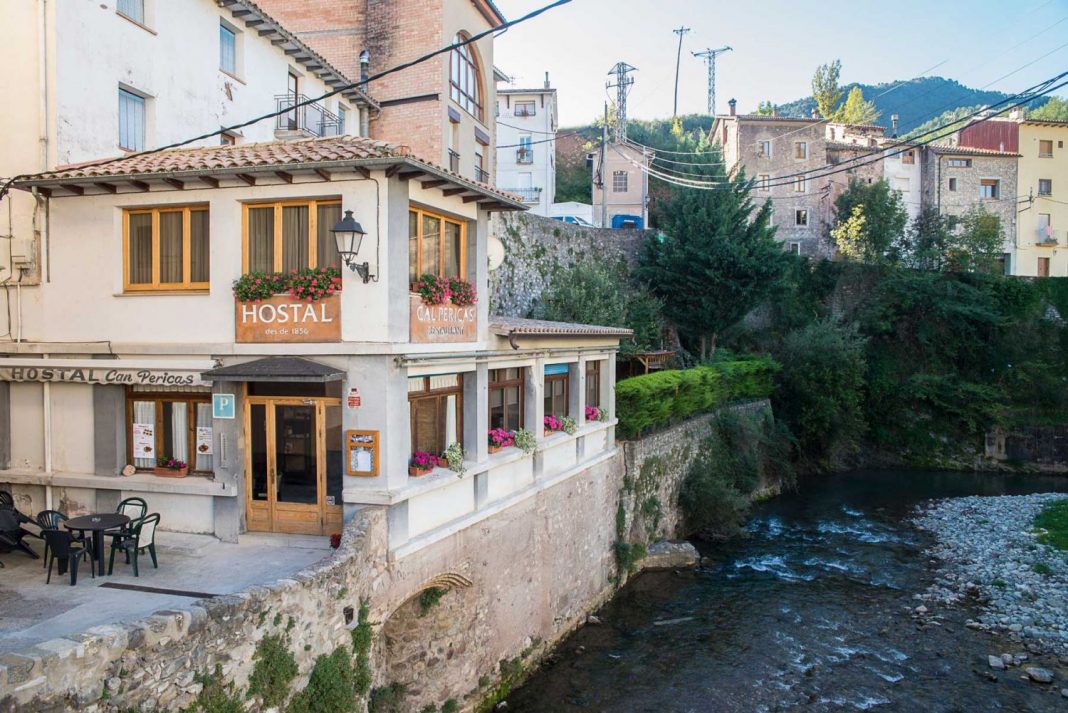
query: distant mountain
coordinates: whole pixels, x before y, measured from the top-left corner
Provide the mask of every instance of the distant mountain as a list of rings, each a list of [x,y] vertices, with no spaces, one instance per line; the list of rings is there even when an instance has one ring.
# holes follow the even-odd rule
[[[853,86],[859,86],[863,92],[865,99],[873,101],[880,112],[879,124],[891,128],[891,114],[899,115],[898,133],[903,136],[922,124],[960,107],[969,107],[994,104],[1012,95],[1003,92],[974,89],[963,85],[956,81],[939,77],[923,77],[904,81],[873,85],[861,84],[851,84],[843,86],[843,100]],[[777,106],[778,114],[785,116],[807,117],[815,107],[815,101],[810,96]],[[1047,102],[1046,97],[1030,102],[1029,108],[1036,108]]]

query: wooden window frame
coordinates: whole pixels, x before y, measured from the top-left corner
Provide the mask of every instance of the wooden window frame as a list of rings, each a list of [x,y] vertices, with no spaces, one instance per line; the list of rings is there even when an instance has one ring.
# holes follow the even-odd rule
[[[328,205],[342,205],[341,197],[320,199],[303,199],[261,202],[247,202],[242,204],[242,271],[249,274],[249,210],[274,207],[274,259],[273,272],[282,272],[283,254],[282,216],[284,207],[308,206],[308,269],[318,268],[318,207]]]
[[[590,406],[601,407],[601,394],[600,381],[602,360],[591,360],[586,362],[585,374],[586,388],[586,406]],[[594,393],[595,399],[590,400],[591,390]]]
[[[795,153],[794,158],[797,160],[808,160],[808,150],[807,141],[797,141],[795,144]]]
[[[1053,140],[1041,140],[1040,138],[1039,142],[1038,157],[1041,158],[1053,158]],[[1049,144],[1049,152],[1043,152],[1043,144]]]
[[[808,209],[795,209],[795,226],[808,227]]]
[[[467,237],[467,222],[450,217],[443,214],[416,206],[409,205],[409,216],[415,212],[417,219],[416,254],[416,273],[417,279],[426,273],[423,267],[423,216],[438,218],[442,225],[438,250],[439,277],[444,277],[445,255],[445,224],[449,223],[460,226],[460,273],[457,277],[467,280],[467,258],[468,254]],[[409,269],[411,265],[411,258],[409,254]],[[411,237],[409,234],[409,247]]]
[[[980,200],[999,200],[1001,192],[1000,187],[1001,182],[1000,179],[988,178],[980,179]],[[987,191],[985,189],[990,188],[990,195],[986,195]]]
[[[212,473],[213,471],[194,471],[196,460],[196,430],[199,425],[196,420],[196,404],[211,404],[211,395],[207,393],[165,392],[140,392],[127,389],[126,397],[126,434],[128,463],[133,464],[135,456],[133,450],[132,428],[134,415],[134,401],[150,401],[155,403],[156,452],[154,459],[167,456],[159,446],[165,430],[163,426],[163,402],[183,402],[187,404],[188,432],[187,455],[188,473]],[[152,468],[137,468],[141,472],[149,472]],[[213,418],[209,425],[213,425]]]
[[[208,291],[210,287],[210,251],[211,245],[210,210],[208,205],[185,205],[181,206],[160,206],[149,208],[133,208],[124,210],[122,226],[123,240],[123,292],[181,291]],[[183,213],[183,228],[182,233],[183,249],[183,283],[161,283],[160,278],[160,214]],[[152,283],[130,283],[130,219],[131,215],[152,215]],[[209,282],[191,282],[191,217],[193,212],[208,212]]]
[[[505,423],[504,430],[516,430],[525,428],[525,367],[512,367],[518,369],[518,376],[514,379],[495,379],[495,375],[504,374],[508,369],[490,369],[487,401],[488,413],[492,408],[492,392],[497,391],[502,391],[502,405]],[[518,389],[518,401],[519,409],[518,424],[511,428],[512,424],[508,424],[507,411],[507,403],[503,392],[513,388]]]
[[[564,384],[563,397],[563,411],[561,414],[545,411],[545,416],[551,415],[561,417],[566,417],[570,415],[570,371],[558,374],[544,374],[544,392],[545,396],[555,402],[552,396],[550,385],[555,382],[561,382]]]
[[[408,393],[410,428],[410,441],[409,446],[410,452],[415,452],[414,445],[416,430],[415,410],[412,406],[413,402],[424,400],[436,400],[445,399],[449,396],[456,396],[456,421],[457,437],[462,443],[464,432],[463,418],[464,412],[463,394],[464,390],[464,374],[460,373],[455,375],[457,379],[457,386],[435,389],[430,388],[430,377],[412,377],[422,379],[424,386],[422,391]],[[444,423],[439,423],[437,427],[437,434],[439,442],[445,442]],[[445,449],[450,445],[446,442]]]
[[[450,60],[450,99],[480,122],[484,119],[483,102],[483,76],[480,62],[473,43],[469,43],[452,49]],[[471,39],[465,33],[457,33],[454,38],[454,44]]]

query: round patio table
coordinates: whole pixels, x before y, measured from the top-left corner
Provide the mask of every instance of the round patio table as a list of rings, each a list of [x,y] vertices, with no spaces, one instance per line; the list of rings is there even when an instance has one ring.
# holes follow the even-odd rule
[[[62,523],[69,530],[75,530],[83,532],[88,531],[92,532],[94,553],[97,561],[99,575],[105,575],[104,554],[104,531],[122,527],[131,521],[127,515],[112,512],[110,513],[92,514],[68,519]]]

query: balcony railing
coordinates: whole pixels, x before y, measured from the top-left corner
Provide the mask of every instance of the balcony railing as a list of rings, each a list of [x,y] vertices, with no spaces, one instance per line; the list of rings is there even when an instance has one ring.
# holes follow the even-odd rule
[[[516,162],[519,164],[529,164],[533,163],[533,150],[529,148],[518,148],[516,152]]]
[[[318,137],[335,136],[341,134],[341,122],[338,116],[330,112],[320,104],[314,103],[301,106],[297,105],[308,100],[308,96],[302,95],[285,94],[276,96],[276,111],[286,111],[276,117],[276,130],[302,132],[308,135]]]
[[[458,173],[460,169],[460,154],[450,149],[448,153],[449,157],[449,170],[455,173]]]
[[[508,193],[519,196],[525,203],[539,203],[543,188],[539,187],[525,187],[523,188],[508,188],[503,190]]]
[[[477,181],[484,183],[489,183],[489,172],[485,170],[480,167],[476,166],[475,169],[475,177]]]
[[[1036,230],[1036,244],[1041,245],[1057,245],[1058,241],[1055,233],[1052,228],[1047,226],[1048,227],[1041,227]]]

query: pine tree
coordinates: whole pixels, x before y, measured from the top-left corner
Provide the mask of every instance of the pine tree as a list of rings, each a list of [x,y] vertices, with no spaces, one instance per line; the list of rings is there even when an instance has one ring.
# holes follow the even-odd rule
[[[749,196],[751,184],[742,173],[728,178],[721,167],[709,165],[720,159],[717,151],[710,150],[698,156],[687,170],[700,169],[708,175],[708,181],[721,184],[713,190],[689,188],[675,190],[664,214],[663,237],[650,238],[645,244],[638,275],[663,302],[665,315],[676,327],[685,343],[698,348],[702,359],[714,353],[719,333],[740,320],[771,292],[783,275],[789,258],[774,237],[775,229],[770,225],[771,205],[770,200],[757,210]]]

